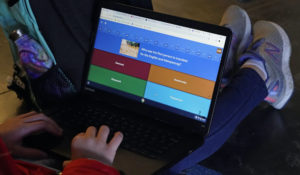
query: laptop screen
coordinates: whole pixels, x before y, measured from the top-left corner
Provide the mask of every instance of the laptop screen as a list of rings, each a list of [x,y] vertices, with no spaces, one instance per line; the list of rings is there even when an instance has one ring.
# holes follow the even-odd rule
[[[102,7],[92,57],[86,84],[91,88],[98,89],[120,95],[138,102],[165,110],[205,123],[207,119],[221,61],[223,50],[225,44],[226,36],[168,23],[105,8]]]

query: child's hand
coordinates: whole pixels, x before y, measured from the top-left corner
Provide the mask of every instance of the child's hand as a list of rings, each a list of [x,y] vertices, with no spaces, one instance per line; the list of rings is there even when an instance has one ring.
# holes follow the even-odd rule
[[[107,143],[107,139],[110,131],[108,127],[103,125],[99,128],[98,134],[96,128],[92,126],[88,127],[85,133],[80,133],[73,138],[71,148],[72,153],[71,158],[73,160],[80,158],[88,158],[97,160],[103,163],[108,165],[112,165],[116,152],[123,139],[123,134],[120,132],[116,132],[113,137],[109,143]]]
[[[47,156],[47,154],[40,150],[31,148],[23,147],[22,144],[23,138],[32,134],[35,133],[46,131],[53,134],[58,136],[62,135],[62,130],[53,120],[41,113],[33,112],[28,112],[30,113],[23,114],[13,118],[9,119],[0,125],[0,136],[3,140],[10,152],[15,156],[23,158],[43,158]]]

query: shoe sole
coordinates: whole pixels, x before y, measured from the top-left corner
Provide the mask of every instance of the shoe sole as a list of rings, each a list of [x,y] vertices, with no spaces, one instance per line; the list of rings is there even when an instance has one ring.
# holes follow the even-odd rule
[[[283,28],[279,26],[279,25],[272,22],[264,21],[258,21],[256,24],[261,22],[270,24],[271,25],[276,28],[282,38],[283,44],[283,51],[284,49],[282,60],[281,70],[283,73],[283,74],[285,85],[283,97],[276,102],[271,104],[274,108],[278,109],[282,109],[287,102],[288,102],[292,95],[294,90],[294,84],[290,68],[290,62],[291,50],[291,46],[289,38]]]
[[[236,5],[232,5],[228,7],[224,13],[224,14],[221,20],[220,25],[224,25],[225,23],[222,24],[222,23],[224,19],[224,15],[225,15],[227,11],[237,11],[242,14],[240,15],[245,17],[245,32],[244,32],[240,42],[237,47],[236,54],[236,58],[237,58],[234,64],[236,66],[238,63],[238,59],[248,47],[251,42],[252,41],[249,41],[251,34],[251,21],[248,14],[245,10],[240,7]]]
[[[242,13],[245,17],[246,22],[245,31],[245,32],[238,47],[237,52],[237,57],[238,59],[240,55],[244,53],[243,52],[247,49],[249,42],[249,38],[251,34],[251,22],[249,17],[247,13],[244,9],[240,8],[237,6]]]

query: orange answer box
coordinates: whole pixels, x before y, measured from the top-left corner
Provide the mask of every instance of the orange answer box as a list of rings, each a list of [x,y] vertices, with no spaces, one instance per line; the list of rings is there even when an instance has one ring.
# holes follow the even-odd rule
[[[211,99],[213,93],[215,82],[194,76],[164,68],[159,66],[151,65],[150,71],[148,79],[149,81],[169,87],[189,93],[209,99]]]

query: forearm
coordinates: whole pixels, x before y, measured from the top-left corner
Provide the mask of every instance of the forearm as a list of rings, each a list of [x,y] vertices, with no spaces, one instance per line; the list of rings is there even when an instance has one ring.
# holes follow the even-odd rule
[[[2,139],[0,137],[0,174],[18,175],[33,175],[38,174],[49,175],[56,174],[55,172],[51,170],[41,166],[30,163],[29,163],[22,161],[13,159],[11,152],[10,153]]]
[[[17,167],[15,160],[11,157],[10,153],[2,139],[0,137],[0,174],[9,174],[16,175],[20,174],[20,173]]]
[[[120,175],[120,174],[117,170],[110,166],[103,164],[100,162],[96,160],[95,160],[83,158],[75,160],[74,160],[65,167],[62,173],[63,173],[63,175],[80,175],[84,174],[103,175]]]

